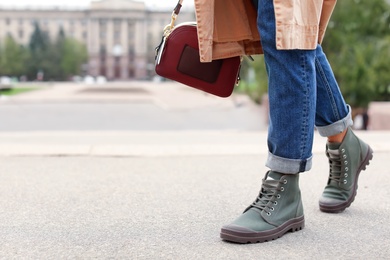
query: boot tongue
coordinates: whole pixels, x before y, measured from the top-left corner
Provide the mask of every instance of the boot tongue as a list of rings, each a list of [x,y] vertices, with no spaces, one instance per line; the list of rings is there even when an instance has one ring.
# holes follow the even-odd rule
[[[328,149],[328,152],[329,156],[331,159],[340,158],[340,154],[339,150]]]
[[[338,150],[341,144],[342,143],[334,143],[329,142],[327,143],[328,149],[334,150]]]
[[[280,178],[284,175],[281,173],[273,171],[269,171],[268,175],[267,176],[266,180],[280,180]]]
[[[339,150],[341,143],[329,143],[327,144],[328,148],[329,157],[333,159],[334,158],[339,158],[340,154]]]

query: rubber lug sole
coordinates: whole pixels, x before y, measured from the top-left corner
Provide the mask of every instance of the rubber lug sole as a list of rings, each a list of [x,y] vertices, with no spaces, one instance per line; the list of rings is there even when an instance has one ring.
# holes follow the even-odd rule
[[[265,231],[259,232],[246,233],[238,232],[232,229],[222,228],[221,231],[220,236],[223,240],[231,242],[243,244],[254,243],[261,243],[271,241],[277,239],[281,237],[285,234],[289,232],[294,232],[302,230],[304,227],[304,216],[300,216],[302,217],[292,219],[284,223],[280,226],[274,229]]]

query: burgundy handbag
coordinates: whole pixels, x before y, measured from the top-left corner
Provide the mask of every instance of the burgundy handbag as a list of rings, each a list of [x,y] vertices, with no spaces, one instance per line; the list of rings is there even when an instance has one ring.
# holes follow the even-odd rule
[[[214,60],[208,63],[200,63],[198,39],[197,32],[197,26],[195,22],[189,23],[184,23],[174,26],[174,23],[180,11],[182,0],[180,0],[173,12],[171,24],[165,27],[162,41],[156,49],[156,59],[155,70],[158,75],[184,84],[211,94],[222,97],[227,97],[231,95],[234,88],[239,82],[239,74],[241,59],[239,56],[225,59]]]

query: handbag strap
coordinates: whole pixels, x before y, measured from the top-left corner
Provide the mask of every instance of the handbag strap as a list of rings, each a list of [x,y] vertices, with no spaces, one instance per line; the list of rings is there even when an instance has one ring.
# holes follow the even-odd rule
[[[182,5],[183,0],[179,0],[177,4],[172,13],[171,18],[171,23],[165,26],[163,32],[163,36],[161,41],[159,45],[155,48],[156,56],[155,54],[155,59],[157,62],[157,64],[159,64],[162,52],[159,51],[162,49],[164,49],[165,41],[166,39],[172,31],[175,25],[175,21],[180,12]]]
[[[182,6],[183,0],[179,0],[176,6],[173,11],[171,18],[170,30],[172,30],[174,26],[175,21],[180,12]]]
[[[179,0],[176,6],[173,11],[176,16],[179,14],[182,6],[183,0]]]

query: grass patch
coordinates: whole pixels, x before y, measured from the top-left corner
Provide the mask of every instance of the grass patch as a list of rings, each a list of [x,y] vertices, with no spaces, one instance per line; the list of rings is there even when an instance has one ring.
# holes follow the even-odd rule
[[[25,88],[21,87],[22,88],[14,88],[4,89],[0,89],[0,95],[11,96],[12,96],[28,92],[33,91],[38,89],[40,88],[35,87],[33,88],[29,87],[30,88]]]

